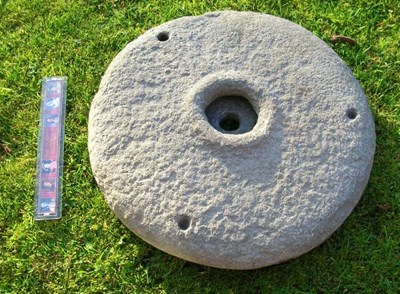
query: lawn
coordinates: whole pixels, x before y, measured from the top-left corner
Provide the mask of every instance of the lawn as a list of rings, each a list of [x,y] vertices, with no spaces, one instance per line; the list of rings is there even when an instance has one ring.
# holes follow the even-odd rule
[[[398,293],[400,285],[400,4],[397,0],[325,1],[248,1],[244,0],[184,1],[82,1],[1,0],[0,6],[0,293],[61,293],[65,292],[104,293],[146,292],[157,293]],[[112,59],[128,43],[150,28],[180,16],[201,14],[210,11],[227,9],[256,11],[283,17],[303,26],[327,42],[350,67],[366,93],[376,123],[377,145],[374,164],[368,186],[360,202],[341,228],[321,246],[295,260],[271,267],[248,271],[221,270],[193,264],[168,255],[145,243],[128,230],[115,216],[107,206],[92,176],[87,149],[87,127],[90,104],[98,88],[101,77]],[[68,88],[64,163],[63,218],[57,221],[33,222],[33,206],[41,81],[44,76],[68,76]],[[345,43],[332,44],[330,37],[337,34],[351,37],[357,41],[356,47]]]

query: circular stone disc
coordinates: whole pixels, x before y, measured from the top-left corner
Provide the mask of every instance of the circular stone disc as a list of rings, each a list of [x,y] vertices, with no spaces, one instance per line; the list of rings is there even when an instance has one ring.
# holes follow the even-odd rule
[[[110,207],[127,227],[150,244],[173,255],[198,263],[220,268],[249,269],[271,265],[299,256],[320,244],[338,228],[356,205],[368,180],[375,147],[374,123],[363,92],[349,69],[330,47],[310,32],[287,20],[264,14],[230,11],[177,19],[150,30],[126,46],[110,64],[91,106],[89,122],[89,152],[94,175]]]

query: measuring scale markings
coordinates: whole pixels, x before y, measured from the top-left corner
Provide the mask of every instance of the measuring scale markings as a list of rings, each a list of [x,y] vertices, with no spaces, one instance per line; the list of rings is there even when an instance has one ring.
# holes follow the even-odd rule
[[[37,168],[37,180],[35,198],[35,211],[34,220],[57,219],[61,218],[61,197],[62,187],[61,189],[63,154],[64,132],[65,104],[66,92],[66,77],[55,77],[53,78],[44,78],[42,86],[42,100],[39,135],[39,144]]]

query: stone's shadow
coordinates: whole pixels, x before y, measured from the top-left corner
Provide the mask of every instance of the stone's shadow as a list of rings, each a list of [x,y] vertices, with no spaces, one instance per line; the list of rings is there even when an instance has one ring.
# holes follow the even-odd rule
[[[0,8],[4,8],[9,1],[10,0],[1,0],[0,4]]]
[[[310,289],[318,289],[317,284],[323,284],[326,288],[328,282],[315,282],[319,276],[325,276],[340,277],[343,268],[347,268],[350,275],[358,276],[360,263],[370,275],[375,275],[377,270],[370,261],[366,264],[366,260],[381,258],[379,254],[371,257],[371,252],[378,252],[388,245],[378,242],[374,243],[368,242],[368,251],[365,247],[366,239],[377,238],[382,234],[382,228],[386,227],[392,217],[399,216],[399,207],[395,205],[390,188],[397,185],[400,181],[400,164],[396,163],[400,158],[400,135],[394,126],[389,123],[382,117],[376,117],[377,144],[374,163],[369,183],[359,203],[353,212],[341,227],[325,242],[311,251],[294,260],[264,268],[246,271],[217,269],[191,263],[172,257],[162,260],[163,266],[149,264],[149,275],[160,282],[160,286],[169,293],[181,292],[185,285],[196,285],[196,289],[203,291],[208,289],[212,292],[231,287],[231,291],[239,293],[265,293],[265,291],[278,288],[283,285],[294,288],[304,286],[304,282],[310,281]],[[388,214],[377,206],[380,202],[392,206],[392,212]],[[173,269],[163,271],[153,270],[153,266],[158,269]],[[386,273],[379,274],[390,274],[393,269],[388,268]],[[165,254],[156,249],[152,249],[157,254]],[[395,250],[393,242],[391,250]],[[375,197],[380,194],[383,197]],[[351,253],[347,252],[350,247]],[[330,282],[332,287],[334,282]],[[389,167],[388,162],[392,163]]]
[[[35,223],[35,226],[42,228],[44,233],[40,235],[41,243],[53,249],[52,262],[62,262],[71,257],[66,249],[72,247],[84,251],[87,244],[93,244],[99,253],[93,253],[94,257],[105,250],[125,250],[130,253],[133,246],[138,249],[120,263],[113,260],[121,271],[137,276],[146,275],[149,281],[145,287],[157,287],[168,293],[269,293],[294,292],[289,290],[297,289],[302,292],[320,292],[331,287],[342,285],[338,292],[346,287],[346,280],[342,280],[344,270],[348,279],[357,279],[357,283],[367,285],[378,283],[380,278],[386,276],[390,277],[396,269],[394,265],[395,261],[382,254],[386,252],[394,254],[396,242],[384,242],[386,233],[390,238],[396,238],[396,233],[391,231],[396,226],[392,222],[399,219],[400,214],[399,207],[393,195],[393,187],[397,187],[400,182],[400,149],[400,131],[382,117],[376,117],[377,145],[375,159],[369,183],[359,204],[341,228],[334,233],[328,240],[310,252],[305,254],[294,260],[264,268],[246,271],[217,269],[191,263],[169,255],[147,244],[132,233],[121,223],[105,205],[100,210],[97,203],[92,206],[98,210],[97,219],[86,219],[83,225],[88,228],[83,235],[77,235],[72,226],[76,217],[72,214],[80,210],[78,202],[72,202],[68,195],[64,200],[68,206],[62,220],[50,223],[46,222]],[[107,228],[92,231],[90,221],[95,225],[107,222]],[[117,234],[123,239],[123,244],[107,243],[115,240]],[[86,271],[96,270],[96,264],[86,264]],[[383,210],[376,205],[386,204],[391,207],[390,211]],[[80,261],[76,258],[72,267],[77,268]],[[379,267],[379,262],[382,266],[382,259],[385,259],[385,267]],[[114,230],[110,237],[110,229]],[[363,268],[361,276],[359,268]],[[108,248],[102,248],[107,244]]]
[[[367,188],[364,192],[360,202],[356,208],[356,212],[359,209],[367,209],[368,212],[377,211],[372,205],[385,204],[390,204],[384,202],[390,202],[394,204],[396,195],[400,190],[392,187],[399,187],[400,179],[400,130],[395,128],[397,127],[385,119],[385,118],[374,113],[376,129],[377,144],[375,154],[373,167]]]

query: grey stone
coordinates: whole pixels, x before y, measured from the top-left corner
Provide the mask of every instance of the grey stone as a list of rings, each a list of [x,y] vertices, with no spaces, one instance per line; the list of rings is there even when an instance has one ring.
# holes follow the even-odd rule
[[[126,46],[109,65],[91,107],[89,122],[89,152],[94,175],[102,192],[110,207],[127,227],[147,242],[168,253],[193,262],[221,268],[252,269],[279,263],[296,257],[318,246],[339,227],[357,204],[367,183],[372,165],[375,146],[374,123],[363,91],[349,69],[330,47],[310,32],[287,20],[264,14],[231,11],[210,13],[202,16],[180,18],[150,30]]]

